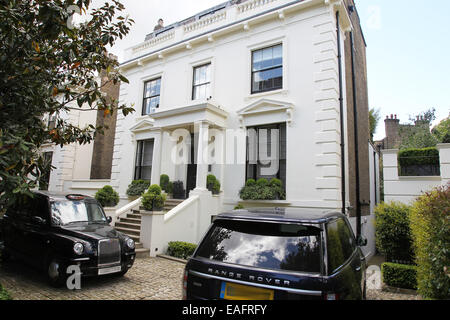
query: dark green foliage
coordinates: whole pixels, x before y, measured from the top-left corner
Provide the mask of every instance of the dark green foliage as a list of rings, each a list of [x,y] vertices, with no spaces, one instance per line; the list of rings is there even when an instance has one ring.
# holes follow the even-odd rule
[[[183,186],[183,182],[181,181],[174,181],[173,183],[173,187],[172,194],[174,199],[184,199],[185,197],[185,190]]]
[[[160,185],[161,189],[165,191],[166,193],[170,193],[169,190],[169,186],[170,180],[168,175],[164,174],[163,173],[160,177]]]
[[[437,188],[419,197],[413,206],[410,219],[411,221],[411,228],[414,241],[414,248],[416,257],[418,290],[423,297],[433,299],[446,299],[450,298],[450,278],[448,274],[448,270],[450,263],[450,185]]]
[[[101,189],[95,194],[95,199],[100,202],[100,204],[104,207],[115,207],[119,202],[119,195],[111,186],[107,185],[108,186],[105,186]]]
[[[443,120],[437,125],[432,129],[432,134],[435,136],[439,143],[450,143],[450,117],[447,117],[447,118]]]
[[[246,186],[254,186],[256,183],[257,182],[253,179],[248,179],[246,182]]]
[[[212,194],[216,195],[220,193],[220,184],[219,180],[217,180],[215,176],[211,174],[210,173],[207,177],[207,189],[212,192]]]
[[[234,210],[240,210],[245,209],[243,205],[242,204],[238,204],[238,205],[234,207]]]
[[[406,265],[402,264],[390,263],[386,262],[381,265],[382,275],[384,283],[390,286],[394,287],[417,290],[417,267],[412,265]]]
[[[193,255],[194,252],[197,246],[196,244],[178,241],[173,241],[168,243],[168,249],[167,251],[168,255],[172,256],[177,258],[186,259]]]
[[[39,151],[43,144],[50,142],[62,146],[73,143],[86,144],[93,140],[94,134],[103,132],[101,127],[90,126],[80,127],[70,122],[63,114],[84,105],[92,109],[103,110],[105,117],[121,110],[125,116],[134,110],[113,100],[102,94],[102,88],[97,81],[98,74],[104,69],[112,84],[129,81],[119,73],[119,62],[107,55],[107,46],[113,46],[118,38],[122,38],[129,32],[132,20],[116,15],[125,9],[119,1],[113,0],[107,4],[93,9],[92,0],[60,0],[44,1],[10,0],[0,2],[0,160],[0,203],[7,207],[11,206],[20,195],[30,195],[30,189],[36,188],[41,176],[48,174],[50,164],[44,162],[44,155]],[[91,20],[75,28],[68,28],[68,21],[71,14],[67,9],[74,4],[84,10],[91,9]],[[48,128],[46,120],[49,114],[56,118],[54,127]]]
[[[240,195],[241,199],[246,200],[285,200],[285,192],[282,185],[281,181],[277,179],[272,179],[270,184],[267,179],[262,178],[254,183],[254,179],[249,179],[244,187],[240,191]]]
[[[0,300],[12,300],[12,298],[8,292],[3,288],[1,284],[0,285]]]
[[[127,190],[126,193],[129,196],[140,196],[148,189],[150,185],[150,181],[146,180],[133,180],[131,184],[129,185]]]
[[[414,148],[401,150],[398,154],[398,159],[400,167],[403,167],[413,165],[439,165],[439,152],[436,148],[432,147],[430,148],[426,148],[418,149]]]
[[[154,184],[150,186],[147,192],[143,194],[142,199],[142,204],[145,209],[149,211],[160,211],[164,208],[164,204],[166,199],[166,195],[161,193],[161,189],[159,185]]]
[[[412,238],[409,221],[409,216],[411,207],[402,203],[396,202],[385,203],[383,202],[376,207],[375,210],[376,244],[378,251],[385,255],[388,262],[396,262],[409,263],[414,261],[414,254],[412,246]]]

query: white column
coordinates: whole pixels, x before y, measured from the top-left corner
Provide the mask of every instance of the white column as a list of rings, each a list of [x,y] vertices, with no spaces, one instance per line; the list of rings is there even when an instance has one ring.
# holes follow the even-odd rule
[[[448,144],[439,144],[438,143],[437,148],[439,151],[440,162],[441,182],[442,185],[447,185],[450,181],[450,143],[446,143]]]
[[[153,152],[152,169],[151,180],[151,184],[160,184],[161,166],[161,162],[162,156],[161,158],[162,150],[162,131],[158,131],[154,133],[154,147]]]
[[[196,189],[202,190],[206,190],[206,181],[208,170],[208,164],[207,162],[208,158],[207,154],[208,150],[209,126],[208,122],[200,122],[195,124],[198,128],[198,138],[197,161],[197,172],[196,185]]]

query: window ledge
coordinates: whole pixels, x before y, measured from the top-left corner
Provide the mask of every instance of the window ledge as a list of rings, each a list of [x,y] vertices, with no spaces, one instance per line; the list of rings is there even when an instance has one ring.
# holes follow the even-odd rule
[[[244,98],[246,101],[255,98],[257,98],[265,96],[278,94],[287,95],[289,91],[287,90],[289,89],[278,89],[276,90],[268,91],[249,95]]]
[[[399,176],[399,180],[406,180],[404,181],[413,180],[434,180],[439,181],[441,180],[441,176]]]

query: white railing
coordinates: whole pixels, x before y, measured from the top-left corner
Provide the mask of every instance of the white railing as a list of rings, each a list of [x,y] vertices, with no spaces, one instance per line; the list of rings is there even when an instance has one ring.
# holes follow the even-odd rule
[[[155,37],[146,41],[143,43],[136,46],[132,48],[132,53],[134,54],[140,51],[150,48],[167,41],[173,39],[175,35],[175,30],[171,30],[166,32],[162,33]]]
[[[238,13],[241,14],[255,9],[260,7],[271,3],[277,0],[249,0],[251,1],[246,1],[245,3],[238,5]]]
[[[194,204],[199,200],[199,196],[192,196],[185,200],[181,203],[172,209],[164,215],[164,222],[166,222],[170,220],[181,212],[185,210]]]
[[[140,208],[138,207],[141,206],[141,201],[142,197],[139,198],[122,207],[115,211],[115,214],[116,220],[120,218],[120,216],[136,208]]]
[[[225,10],[221,10],[221,11],[214,14],[210,16],[201,18],[202,19],[193,22],[184,26],[184,32],[187,33],[203,28],[221,21],[226,19],[226,12]]]

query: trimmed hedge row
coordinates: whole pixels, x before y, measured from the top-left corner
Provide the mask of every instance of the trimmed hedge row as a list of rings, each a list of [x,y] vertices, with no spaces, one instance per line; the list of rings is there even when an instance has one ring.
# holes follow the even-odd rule
[[[398,159],[400,167],[404,167],[414,165],[440,165],[439,158],[439,153],[438,149],[434,148],[424,148],[422,149],[409,149],[401,150],[398,154]]]
[[[383,282],[389,286],[417,290],[417,266],[399,264],[386,262],[381,265],[382,274]]]
[[[173,241],[168,243],[168,249],[167,251],[168,255],[178,258],[182,259],[186,259],[193,255],[194,252],[197,246],[198,245],[190,243],[179,241]]]
[[[450,277],[445,273],[450,264],[450,185],[440,187],[419,197],[413,206],[410,219],[416,257],[418,290],[423,297],[433,299],[446,299],[450,298]]]
[[[383,203],[384,202],[375,207],[376,246],[379,252],[385,255],[388,262],[400,262],[412,263],[414,259],[413,241],[410,226],[410,222],[409,218],[411,207],[405,204],[398,202]]]

